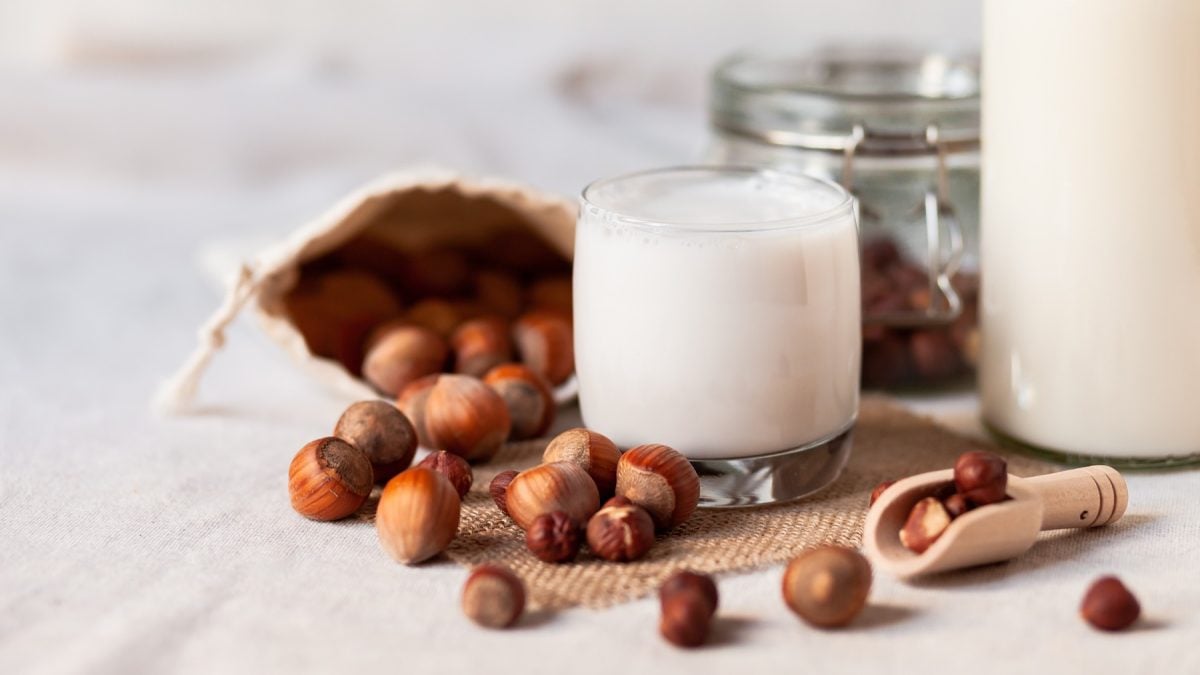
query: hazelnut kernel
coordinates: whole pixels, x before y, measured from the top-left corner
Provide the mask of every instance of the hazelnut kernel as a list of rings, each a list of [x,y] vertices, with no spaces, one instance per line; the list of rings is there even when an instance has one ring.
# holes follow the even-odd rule
[[[506,494],[509,485],[518,474],[517,470],[507,470],[501,472],[494,477],[489,485],[489,493],[499,510],[506,515],[508,515],[508,511],[506,503]]]
[[[950,524],[952,519],[942,502],[937,497],[927,497],[917,502],[912,508],[906,521],[899,534],[900,541],[907,548],[918,554],[922,553],[930,547],[942,534]]]
[[[677,526],[691,516],[698,504],[700,489],[698,474],[687,459],[677,451],[665,445],[653,444],[634,447],[622,454],[617,465],[616,493],[645,508],[654,520],[657,528],[663,530]]]
[[[639,559],[647,553],[654,543],[654,523],[649,514],[642,508],[632,503],[620,504],[613,504],[613,499],[589,519],[586,531],[588,546],[597,557],[614,562],[626,562]]]
[[[1140,616],[1140,605],[1136,598],[1120,580],[1113,576],[1104,576],[1094,581],[1085,594],[1080,609],[1081,616],[1095,628],[1108,631],[1120,631],[1132,625]]]
[[[969,500],[959,493],[956,493],[943,500],[943,504],[947,512],[951,519],[955,519],[971,510],[973,507]]]
[[[483,627],[497,629],[510,627],[518,621],[523,612],[525,603],[525,590],[522,581],[508,569],[497,565],[486,564],[477,567],[472,571],[464,585],[462,597],[462,607],[465,614],[473,621]]]
[[[422,460],[418,465],[435,471],[445,476],[450,482],[461,499],[468,493],[473,482],[473,474],[469,464],[463,458],[444,451],[434,451]]]
[[[588,473],[596,483],[599,492],[603,497],[612,494],[616,483],[617,467],[621,454],[616,445],[604,435],[584,428],[575,428],[563,432],[550,441],[543,453],[543,462],[567,461],[578,465]]]
[[[429,559],[446,549],[456,534],[459,522],[461,505],[457,492],[445,476],[428,468],[418,466],[405,470],[389,481],[381,495],[376,516],[376,526],[381,545],[388,554],[400,563],[413,564]]]
[[[542,561],[550,563],[561,563],[573,561],[578,553],[581,545],[579,527],[565,512],[557,511],[536,517],[526,532],[525,541],[529,551]]]
[[[294,457],[289,468],[289,490],[292,507],[300,514],[310,519],[325,521],[341,519],[354,513],[365,501],[370,494],[373,482],[373,472],[367,455],[357,447],[339,438],[325,437],[306,444]]]
[[[871,567],[865,558],[855,550],[839,546],[823,546],[807,551],[790,562],[783,577],[782,591],[785,602],[792,611],[811,625],[823,628],[841,627],[850,623],[865,608],[872,581]]]
[[[366,454],[372,465],[375,483],[384,484],[393,476],[410,466],[418,444],[416,430],[406,416],[395,406],[385,401],[372,400],[357,402],[348,407],[338,420],[333,430],[333,435],[346,441],[357,447]]]
[[[703,599],[709,617],[715,613],[719,603],[719,596],[717,587],[714,581],[710,576],[689,571],[679,571],[668,577],[661,585],[659,591],[660,602],[665,604],[668,600],[676,596],[686,594],[693,594]]]
[[[660,633],[666,640],[676,646],[684,648],[693,648],[703,645],[707,640],[712,619],[707,609],[707,605],[701,597],[690,593],[684,593],[673,596],[661,604],[661,615],[659,627]]]
[[[531,369],[522,364],[511,363],[498,365],[487,372],[483,381],[497,392],[504,401],[508,409],[512,427],[510,437],[515,441],[541,437],[548,431],[555,418],[557,407],[548,383]]]
[[[1006,500],[1007,477],[1008,477],[1006,461],[994,453],[983,451],[969,451],[959,456],[954,466],[954,481],[958,492],[977,506],[981,506]]]

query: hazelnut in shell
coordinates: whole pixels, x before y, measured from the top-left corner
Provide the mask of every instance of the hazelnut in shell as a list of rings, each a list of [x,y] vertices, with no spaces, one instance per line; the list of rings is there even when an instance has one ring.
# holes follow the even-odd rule
[[[490,387],[478,379],[470,376],[445,374],[439,377],[430,390],[424,413],[424,425],[430,448],[445,450],[473,462],[491,459],[510,434],[510,420],[508,410],[502,398]]]
[[[332,434],[354,445],[366,454],[372,465],[375,483],[384,484],[394,476],[410,466],[418,444],[417,433],[410,421],[397,407],[386,401],[370,400],[356,402],[347,408],[338,420]]]
[[[599,495],[594,483],[585,471],[573,463],[556,462],[538,466],[521,472],[510,483],[505,493],[505,502],[509,515],[518,526],[527,531],[539,516],[559,511],[563,512],[578,525],[586,523],[599,508]]]
[[[574,371],[574,348],[572,323],[569,315],[554,310],[535,310],[522,315],[514,324],[513,333],[518,352],[522,361],[554,386],[558,386],[567,380]]]
[[[454,487],[460,499],[465,498],[473,482],[473,473],[470,466],[465,459],[444,451],[434,451],[424,458],[417,466],[431,469],[445,476]]]
[[[512,359],[513,347],[508,324],[504,319],[492,316],[472,319],[464,322],[456,328],[451,336],[450,341],[454,356],[454,372],[481,378],[494,367]]]
[[[787,606],[796,614],[814,627],[833,628],[848,625],[865,608],[872,581],[872,572],[868,561],[855,550],[838,546],[822,546],[807,551],[791,561],[787,567],[782,581],[782,593]]]
[[[686,457],[669,446],[658,444],[635,446],[621,455],[617,467],[616,494],[625,497],[647,510],[660,530],[667,530],[680,524],[693,514],[698,504],[700,492],[700,486],[698,474]]]
[[[362,450],[339,438],[327,437],[309,442],[296,454],[289,467],[289,491],[292,507],[300,514],[310,519],[324,521],[337,520],[353,514],[365,501],[372,489],[373,475],[370,461]]]
[[[543,462],[565,461],[577,464],[591,476],[602,496],[611,495],[615,489],[617,468],[621,453],[615,444],[604,435],[584,428],[575,428],[559,433],[547,446],[543,455]]]
[[[570,276],[552,276],[542,278],[534,282],[529,288],[529,303],[532,308],[553,310],[569,314],[573,308],[573,297],[572,280]]]
[[[370,345],[362,366],[363,377],[381,393],[393,397],[398,395],[405,386],[420,378],[440,371],[447,358],[447,349],[443,340],[431,331],[416,325],[400,324],[388,324],[370,339]]]
[[[456,535],[460,517],[460,499],[454,487],[444,475],[424,467],[412,467],[399,474],[388,482],[381,495],[376,516],[376,528],[383,549],[394,559],[405,564],[416,564],[443,552]]]
[[[491,312],[509,319],[514,319],[521,313],[524,304],[523,295],[523,290],[518,280],[512,275],[499,270],[482,270],[475,273],[473,282],[476,300],[485,311]]]
[[[423,377],[407,385],[400,393],[396,401],[396,406],[405,414],[416,430],[419,445],[426,448],[431,447],[428,432],[426,426],[426,414],[428,400],[433,387],[443,375],[439,373]]]
[[[512,427],[509,438],[516,440],[538,438],[544,435],[553,423],[557,407],[547,382],[524,364],[508,363],[493,367],[484,377],[484,382],[494,389],[504,401],[508,409]]]
[[[429,329],[444,339],[448,339],[454,330],[464,319],[459,307],[453,303],[442,298],[426,298],[411,306],[404,315],[405,319],[410,323]]]
[[[519,620],[524,610],[526,593],[522,581],[508,569],[497,565],[487,564],[479,566],[472,570],[464,586],[462,597],[462,607],[464,614],[477,624],[486,628],[499,629],[510,627]]]

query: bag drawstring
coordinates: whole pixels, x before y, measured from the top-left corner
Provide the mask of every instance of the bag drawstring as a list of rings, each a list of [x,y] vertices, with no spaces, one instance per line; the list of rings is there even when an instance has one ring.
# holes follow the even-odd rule
[[[153,399],[153,408],[160,414],[179,414],[187,411],[195,398],[200,381],[216,352],[225,345],[225,330],[237,316],[248,300],[257,293],[262,283],[262,278],[255,278],[253,269],[248,265],[242,264],[222,304],[200,328],[198,336],[199,343],[181,367],[171,376],[161,384]]]

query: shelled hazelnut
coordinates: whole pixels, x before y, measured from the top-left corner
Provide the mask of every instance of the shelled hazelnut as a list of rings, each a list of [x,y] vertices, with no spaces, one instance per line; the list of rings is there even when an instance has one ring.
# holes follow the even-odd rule
[[[855,550],[838,546],[822,546],[807,551],[791,561],[787,567],[782,582],[782,593],[787,606],[797,615],[813,626],[824,628],[842,627],[853,621],[866,605],[872,581],[871,567],[865,558]]]
[[[1107,631],[1118,631],[1126,629],[1138,619],[1141,609],[1138,600],[1119,579],[1113,576],[1104,576],[1094,581],[1085,594],[1080,609],[1081,616],[1095,628]]]
[[[507,438],[510,431],[510,420],[507,408],[502,398],[479,379],[463,375],[440,375],[432,385],[425,403],[423,424],[429,448],[442,449],[463,457],[469,461],[484,461],[491,458]]]
[[[513,347],[508,324],[503,318],[493,316],[472,319],[464,322],[457,327],[451,335],[450,342],[454,356],[454,372],[481,378],[494,367],[512,359]]]
[[[907,548],[918,554],[922,553],[930,547],[944,532],[953,520],[941,500],[935,497],[926,497],[917,502],[910,512],[899,534],[900,541]]]
[[[499,629],[510,627],[519,620],[524,610],[526,593],[522,581],[508,569],[497,565],[485,564],[473,569],[464,585],[462,597],[462,607],[464,614],[477,624],[486,628]]]
[[[586,536],[589,548],[596,556],[612,562],[627,562],[637,560],[645,556],[655,542],[655,530],[653,520],[645,510],[623,497],[613,497],[587,522]]]
[[[617,467],[621,454],[616,445],[605,436],[585,428],[574,428],[561,433],[550,441],[543,454],[543,462],[567,461],[576,464],[586,471],[595,482],[602,499],[612,494],[616,485]]]
[[[698,505],[700,490],[699,476],[686,457],[667,445],[651,444],[633,447],[621,455],[617,467],[616,494],[624,497],[646,509],[654,520],[658,530],[665,530],[675,527],[692,515]]]
[[[508,409],[511,422],[510,439],[515,440],[538,438],[545,434],[553,423],[556,413],[556,404],[547,382],[525,365],[516,363],[500,364],[488,371],[483,381],[495,390],[504,401]]]
[[[954,466],[954,481],[958,492],[975,505],[981,506],[1006,500],[1007,479],[1008,475],[1006,461],[997,455],[986,451],[970,451],[959,456]]]
[[[708,576],[685,571],[673,574],[662,585],[659,592],[661,612],[659,628],[661,634],[666,640],[679,647],[692,648],[703,645],[707,640],[718,603],[718,596],[715,583]]]
[[[360,508],[372,490],[373,474],[370,461],[362,450],[339,438],[326,437],[309,442],[296,454],[289,467],[289,492],[293,509],[307,518],[324,521],[337,520],[350,515]]]
[[[458,493],[448,479],[440,473],[424,467],[412,467],[402,472],[388,482],[381,495],[376,516],[376,526],[381,545],[388,554],[400,563],[415,564],[437,555],[447,548],[457,533],[461,507]]]
[[[523,362],[553,385],[558,386],[567,380],[574,371],[573,329],[569,315],[549,310],[535,310],[522,315],[514,324],[513,333],[517,349]]]
[[[493,478],[489,485],[489,493],[499,510],[507,516],[508,512],[506,501],[506,497],[508,486],[519,473],[515,470],[507,470],[499,473]]]
[[[951,519],[955,519],[969,511],[973,508],[973,504],[965,497],[959,493],[955,493],[942,500],[943,505]]]
[[[369,340],[370,345],[362,365],[362,371],[366,380],[380,392],[389,396],[396,396],[410,383],[424,376],[439,372],[446,361],[448,352],[444,341],[430,330],[415,325],[401,324],[390,324]]]
[[[585,471],[574,464],[563,462],[556,462],[538,466],[521,472],[509,484],[505,493],[505,502],[509,515],[519,527],[527,531],[538,516],[559,511],[565,512],[575,523],[586,523],[599,508],[599,495],[594,483]]]
[[[568,514],[562,511],[556,511],[536,517],[524,534],[527,549],[540,560],[551,563],[563,563],[573,561],[577,555],[581,546],[580,527]]]
[[[372,465],[375,483],[384,484],[394,476],[410,466],[418,444],[416,430],[404,414],[395,406],[385,401],[372,400],[357,402],[348,407],[335,424],[333,435],[350,443],[364,452]]]
[[[444,475],[450,482],[461,499],[468,493],[473,482],[473,474],[470,466],[465,459],[445,451],[434,451],[422,460],[417,466],[428,468]]]

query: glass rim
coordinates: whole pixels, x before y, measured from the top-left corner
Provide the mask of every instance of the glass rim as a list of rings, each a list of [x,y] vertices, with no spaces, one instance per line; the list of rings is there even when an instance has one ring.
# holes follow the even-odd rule
[[[703,234],[750,234],[761,232],[795,229],[827,223],[843,215],[853,216],[854,196],[837,182],[816,176],[748,165],[676,165],[631,172],[594,180],[579,193],[583,207],[581,214],[590,209],[604,219],[652,231],[667,231]],[[604,205],[593,198],[596,190],[610,185],[637,179],[674,174],[691,174],[700,172],[733,175],[756,175],[800,185],[821,185],[833,191],[839,198],[836,204],[824,209],[784,218],[762,219],[747,219],[700,223],[660,218],[650,219],[638,217]]]

